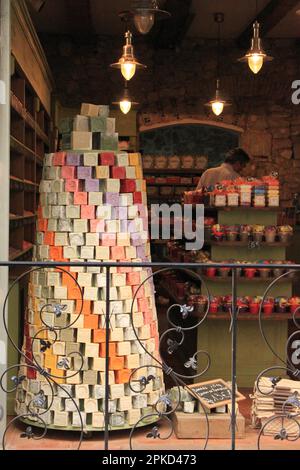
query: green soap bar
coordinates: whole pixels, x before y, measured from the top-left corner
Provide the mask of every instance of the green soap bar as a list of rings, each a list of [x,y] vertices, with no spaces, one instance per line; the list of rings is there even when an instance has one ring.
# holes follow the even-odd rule
[[[73,123],[72,119],[70,118],[65,118],[61,120],[60,123],[59,129],[62,134],[67,133],[72,131]]]
[[[107,105],[99,105],[99,116],[102,117],[107,118],[109,115],[109,106]]]
[[[68,150],[71,149],[71,133],[63,133],[62,135],[62,139],[61,143],[62,147],[64,150]]]
[[[125,423],[125,414],[120,412],[119,413],[115,413],[110,415],[109,418],[109,422],[111,426],[115,427],[119,426],[123,426]]]
[[[90,128],[91,132],[98,132],[105,133],[106,131],[106,118],[102,117],[91,117],[90,120]]]
[[[114,135],[101,134],[101,150],[106,150],[117,151],[118,149],[118,133],[112,134]]]

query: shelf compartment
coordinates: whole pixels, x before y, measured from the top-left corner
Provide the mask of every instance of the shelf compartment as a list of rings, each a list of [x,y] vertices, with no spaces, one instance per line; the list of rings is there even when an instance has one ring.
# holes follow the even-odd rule
[[[152,169],[144,168],[143,171],[144,175],[159,175],[157,176],[166,175],[176,175],[201,176],[205,170],[190,168],[192,169],[182,169],[184,168],[178,169],[158,169],[154,168]]]

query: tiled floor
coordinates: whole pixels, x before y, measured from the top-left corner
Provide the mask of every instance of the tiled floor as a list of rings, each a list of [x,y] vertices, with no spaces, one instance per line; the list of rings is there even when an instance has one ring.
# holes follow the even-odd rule
[[[20,434],[24,431],[26,425],[16,422],[8,428],[5,443],[6,450],[76,450],[79,440],[79,433],[75,432],[57,431],[49,430],[45,438],[39,441],[26,438],[20,438]],[[134,450],[202,450],[206,441],[200,439],[177,439],[174,434],[167,440],[160,440],[146,437],[147,433],[152,429],[153,425],[139,429],[135,433],[132,442],[132,446]],[[240,450],[253,450],[257,449],[258,430],[251,429],[249,426],[250,422],[250,398],[240,403],[240,408],[241,412],[246,418],[246,438],[236,440],[236,448]],[[277,450],[300,450],[300,439],[294,442],[275,440],[271,437],[264,437],[261,444],[262,449]],[[129,431],[116,431],[110,433],[110,450],[129,450]],[[95,432],[90,439],[83,439],[81,450],[102,450],[104,447],[104,433],[99,432]],[[207,450],[231,450],[231,439],[209,439]],[[166,424],[162,420],[159,430],[162,437],[170,432]],[[249,396],[249,391],[242,390],[243,394]]]

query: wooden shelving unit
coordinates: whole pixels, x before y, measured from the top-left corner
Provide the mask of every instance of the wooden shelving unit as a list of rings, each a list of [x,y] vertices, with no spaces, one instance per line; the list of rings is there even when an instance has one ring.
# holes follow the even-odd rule
[[[10,260],[30,259],[35,238],[35,226],[39,195],[38,191],[42,173],[42,168],[44,155],[51,150],[52,132],[51,118],[42,104],[38,96],[28,80],[20,65],[15,61],[14,73],[11,78],[11,132],[10,143],[11,147],[10,170],[10,247],[9,254]]]

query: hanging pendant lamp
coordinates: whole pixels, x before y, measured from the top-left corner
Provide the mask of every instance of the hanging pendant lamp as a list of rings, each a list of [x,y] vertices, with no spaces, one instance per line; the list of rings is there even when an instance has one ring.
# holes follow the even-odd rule
[[[264,62],[272,61],[273,57],[267,55],[264,50],[262,46],[262,42],[260,36],[260,23],[256,20],[253,24],[253,36],[251,41],[251,45],[250,50],[241,58],[237,60],[240,62],[247,62],[249,67],[255,75],[262,69]],[[258,5],[256,0],[256,18],[258,13]]]
[[[167,11],[160,9],[159,4],[157,0],[133,0],[133,7],[131,11],[133,16],[134,23],[137,30],[142,34],[148,34],[154,24],[156,19],[158,20],[170,17],[172,15]]]
[[[119,15],[122,21],[124,21],[126,25],[125,39],[126,43],[123,47],[123,54],[117,63],[111,64],[111,67],[120,69],[122,74],[124,78],[128,81],[135,75],[137,68],[146,68],[146,66],[138,62],[135,57],[134,53],[134,49],[132,43],[132,34],[128,28],[128,24],[129,18],[131,14],[130,12],[121,12]]]
[[[215,115],[218,116],[223,113],[224,107],[232,105],[222,97],[220,90],[220,57],[221,35],[221,25],[224,21],[224,13],[220,12],[214,14],[214,20],[218,25],[218,43],[217,66],[217,70],[216,91],[215,96],[212,100],[204,105],[210,107]]]
[[[131,98],[128,88],[128,84],[126,80],[125,82],[125,86],[123,94],[120,99],[119,101],[111,103],[114,105],[120,106],[119,107],[123,114],[128,114],[133,106],[135,106],[139,104],[138,102],[133,101],[132,96]]]

